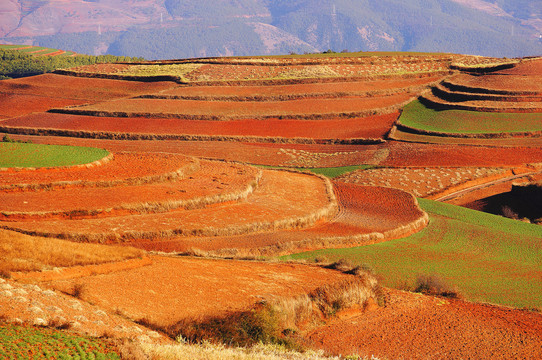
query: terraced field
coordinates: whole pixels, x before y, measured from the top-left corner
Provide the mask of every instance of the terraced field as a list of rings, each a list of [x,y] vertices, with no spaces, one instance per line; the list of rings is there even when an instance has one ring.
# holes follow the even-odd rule
[[[470,301],[494,303],[519,308],[541,308],[540,227],[418,198],[518,175],[537,178],[542,160],[539,96],[540,59],[503,64],[504,60],[441,54],[399,54],[384,56],[365,54],[357,56],[199,59],[128,64],[98,64],[25,79],[0,81],[0,131],[15,140],[30,140],[31,155],[18,156],[8,147],[16,143],[0,143],[6,167],[21,166],[23,157],[40,159],[32,168],[0,171],[0,316],[18,323],[67,327],[82,333],[166,345],[179,335],[195,340],[203,333],[216,340],[219,326],[226,326],[230,344],[248,343],[230,334],[255,317],[272,327],[270,336],[254,339],[288,344],[293,340],[337,354],[374,354],[382,357],[427,358],[481,357],[494,353],[538,357],[541,336],[538,313],[378,288],[367,268],[373,268],[385,286],[415,290],[418,275],[436,276]],[[53,147],[38,144],[74,145],[107,149],[66,163],[45,163],[43,155]],[[281,256],[281,260],[318,260],[323,266],[238,260]],[[418,345],[431,338],[431,347],[405,350],[406,336]],[[322,174],[252,166],[247,163],[305,169]],[[354,295],[362,291],[364,301],[330,298]],[[265,312],[280,302],[282,311]],[[453,345],[461,340],[469,344],[459,349]],[[313,302],[320,297],[330,297],[323,303]],[[356,330],[363,322],[364,334]]]
[[[421,199],[419,204],[430,216],[429,226],[422,231],[409,237],[368,246],[345,249],[331,249],[297,254],[285,258],[292,259],[312,259],[325,257],[331,261],[344,258],[355,264],[366,264],[383,276],[384,284],[389,286],[411,288],[419,275],[433,275],[441,277],[451,286],[457,287],[462,294],[471,301],[486,302],[521,308],[539,308],[542,304],[538,295],[542,289],[541,273],[539,267],[540,249],[537,245],[542,237],[542,229],[538,226],[454,206]]]
[[[412,133],[416,135],[464,138],[481,138],[540,137],[542,129],[542,92],[540,88],[540,74],[542,70],[542,59],[530,59],[519,62],[510,69],[498,70],[486,75],[464,73],[455,75],[434,86],[431,91],[422,95],[419,102],[407,105],[397,125],[398,134],[393,137],[408,140],[408,134],[403,137],[401,133]]]

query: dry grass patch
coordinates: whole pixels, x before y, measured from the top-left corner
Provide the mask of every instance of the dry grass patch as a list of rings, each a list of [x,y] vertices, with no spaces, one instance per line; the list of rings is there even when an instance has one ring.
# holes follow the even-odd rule
[[[149,358],[157,360],[205,360],[209,359],[224,360],[336,360],[347,359],[366,360],[364,359],[379,360],[375,357],[362,357],[354,356],[345,358],[341,356],[337,357],[326,356],[323,351],[307,351],[302,353],[295,351],[289,350],[282,346],[276,345],[268,345],[258,344],[252,347],[229,347],[207,343],[196,345],[183,344],[173,345],[155,345],[147,343],[140,344],[126,344],[120,347],[120,351],[123,357],[127,359],[147,359]]]
[[[371,301],[377,303],[380,291],[377,279],[373,274],[366,272],[361,272],[356,276],[331,284],[321,286],[307,294],[291,297],[278,296],[266,299],[256,304],[251,310],[231,313],[226,316],[215,316],[198,319],[185,318],[163,330],[171,337],[190,343],[201,343],[207,341],[238,346],[252,346],[256,344],[276,344],[284,346],[289,349],[299,350],[304,349],[302,333],[325,323],[327,319],[334,317],[341,311],[354,308],[359,309],[365,309]]]
[[[127,247],[77,243],[59,239],[34,237],[6,230],[0,230],[0,272],[6,276],[11,272],[18,271],[38,271],[51,269],[57,267],[68,267],[80,265],[88,265],[119,261],[135,258],[143,256],[144,252],[138,249]]]

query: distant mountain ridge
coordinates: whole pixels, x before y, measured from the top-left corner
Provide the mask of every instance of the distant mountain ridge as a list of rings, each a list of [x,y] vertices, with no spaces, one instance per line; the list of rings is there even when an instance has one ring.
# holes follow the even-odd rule
[[[140,56],[150,59],[235,55],[255,55],[315,52],[331,49],[335,51],[426,51],[464,53],[503,57],[542,55],[542,0],[197,0],[4,0],[0,5],[0,42],[24,43],[50,47],[71,49],[80,53]]]

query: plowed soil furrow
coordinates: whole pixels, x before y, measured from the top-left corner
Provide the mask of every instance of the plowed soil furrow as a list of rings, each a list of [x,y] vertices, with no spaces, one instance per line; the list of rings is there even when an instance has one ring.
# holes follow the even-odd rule
[[[114,159],[100,166],[89,168],[76,167],[64,169],[46,169],[11,171],[0,172],[0,192],[13,191],[48,190],[67,187],[91,187],[121,185],[129,185],[162,182],[187,176],[199,168],[199,160],[181,155],[169,154],[121,153],[114,153]]]
[[[298,230],[277,230],[271,233],[257,233],[248,235],[209,237],[178,237],[167,240],[149,241],[140,241],[128,244],[145,249],[169,252],[188,251],[192,249],[196,249],[220,256],[276,255],[328,247],[347,247],[370,244],[405,236],[422,229],[426,224],[417,221],[424,218],[424,213],[419,207],[414,197],[402,191],[389,188],[377,187],[367,187],[335,182],[334,185],[338,198],[340,212],[328,221],[319,222],[309,228]]]
[[[154,264],[136,269],[77,279],[77,283],[81,283],[86,291],[83,298],[106,309],[116,310],[134,319],[146,318],[163,326],[171,325],[182,319],[224,315],[231,312],[248,310],[257,302],[263,299],[278,296],[290,297],[307,293],[320,286],[337,282],[352,277],[336,271],[322,268],[296,264],[275,264],[267,263],[183,258],[151,257]],[[47,284],[56,289],[69,290],[73,284],[69,281],[57,280]]]
[[[475,76],[464,74],[459,74],[443,82],[453,88],[463,89],[473,92],[492,94],[529,95],[542,94],[542,86],[537,80],[536,76],[527,76],[497,75]]]
[[[288,95],[305,95],[309,96],[317,94],[350,93],[354,94],[358,93],[360,94],[375,91],[396,89],[396,90],[429,84],[439,79],[439,77],[427,77],[427,78],[403,80],[390,80],[334,83],[320,83],[266,86],[182,86],[172,89],[160,92],[159,95],[169,96],[216,97],[222,96],[243,97],[270,97]]]
[[[381,109],[404,103],[411,98],[411,93],[398,95],[369,98],[308,99],[289,101],[267,102],[242,102],[150,99],[130,99],[114,100],[91,105],[72,108],[59,109],[60,112],[75,113],[83,115],[116,116],[126,117],[137,116],[191,118],[216,120],[285,117],[308,116],[306,115],[331,117],[341,115],[358,114],[366,110]]]
[[[92,100],[97,101],[148,93],[152,93],[168,89],[177,85],[175,83],[167,82],[140,82],[117,80],[84,78],[51,74],[44,74],[35,76],[10,80],[0,81],[0,93],[8,93],[18,95],[37,96],[45,98]]]
[[[130,134],[134,137],[141,135],[188,135],[199,136],[203,135],[216,136],[244,136],[320,139],[382,138],[386,135],[399,115],[398,111],[389,114],[360,118],[355,118],[320,120],[308,120],[268,119],[264,121],[247,119],[243,120],[217,121],[150,118],[124,118],[98,117],[48,113],[38,115],[34,114],[14,119],[7,120],[0,125],[18,128],[30,128],[74,131],[77,137],[77,132],[84,131],[98,135],[114,137],[118,134]]]
[[[428,103],[432,106],[439,108],[462,110],[486,112],[495,112],[526,113],[537,113],[542,112],[542,102],[504,102],[484,101],[480,100],[470,101],[453,102],[445,100],[432,94],[424,94],[421,99],[424,103]]]
[[[239,165],[206,161],[201,161],[201,167],[199,171],[192,173],[189,178],[174,180],[165,183],[134,186],[121,186],[101,188],[71,188],[55,190],[51,192],[31,192],[1,193],[0,219],[29,219],[59,217],[64,218],[84,218],[119,215],[119,214],[163,212],[182,207],[189,208],[206,206],[211,204],[243,198],[249,195],[252,190],[257,184],[260,173],[259,169]]]
[[[226,235],[284,228],[306,227],[321,218],[332,215],[334,208],[330,202],[325,183],[321,178],[309,175],[274,171],[265,171],[258,187],[246,201],[218,204],[200,209],[171,211],[163,214],[151,214],[76,220],[60,220],[21,222],[1,222],[1,226],[25,233],[93,241],[136,239],[141,238],[150,239],[168,237],[175,235]]]
[[[404,359],[534,359],[542,357],[542,315],[538,313],[495,306],[443,299],[391,290],[390,303],[384,308],[335,321],[312,332],[308,337],[316,346],[335,354],[359,354],[363,356],[373,355],[379,358]]]
[[[6,92],[2,92],[0,95],[0,119],[4,119],[29,114],[35,112],[41,112],[46,111],[52,108],[68,106],[81,105],[87,102],[83,100],[77,100],[57,98],[49,98],[41,96],[20,94],[14,94]]]

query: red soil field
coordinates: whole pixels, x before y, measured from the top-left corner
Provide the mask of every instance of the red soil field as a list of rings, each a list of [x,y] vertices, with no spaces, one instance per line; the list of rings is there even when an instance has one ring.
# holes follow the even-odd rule
[[[45,169],[9,171],[0,172],[0,191],[12,190],[19,191],[34,187],[46,188],[53,184],[57,187],[79,187],[83,186],[88,187],[97,186],[97,183],[104,183],[109,182],[129,184],[139,181],[150,182],[162,182],[173,176],[176,177],[187,176],[198,168],[198,160],[181,155],[170,154],[122,153],[115,153],[113,160],[100,166],[88,168],[82,167],[74,167],[58,169]]]
[[[339,214],[328,221],[320,221],[312,227],[300,230],[279,230],[269,233],[256,233],[248,235],[209,237],[181,237],[160,241],[139,241],[125,244],[149,250],[169,252],[188,251],[194,249],[227,256],[236,255],[276,255],[289,253],[293,251],[310,250],[328,247],[342,247],[369,244],[405,236],[418,231],[426,225],[422,222],[413,227],[413,224],[425,217],[424,213],[418,206],[417,202],[413,196],[407,193],[396,189],[377,187],[369,187],[335,182],[334,186],[339,202]],[[404,230],[397,230],[404,226]],[[379,234],[367,235],[375,232]]]
[[[329,215],[332,209],[325,183],[321,178],[311,175],[265,170],[256,190],[244,201],[211,205],[204,208],[171,211],[167,213],[74,220],[56,220],[0,222],[0,226],[14,230],[39,235],[98,241],[109,239],[119,240],[139,238],[152,239],[171,236],[175,234],[190,235],[212,235],[244,233],[265,229],[277,229],[309,226],[312,222]]]
[[[520,166],[524,164],[542,162],[542,148],[510,147],[507,148],[455,145],[419,144],[390,141],[386,145],[390,151],[390,156],[380,164],[387,166],[424,166],[428,167],[463,166],[485,166],[489,167],[510,166]]]
[[[67,144],[99,147],[117,151],[137,152],[141,151],[154,152],[169,152],[201,157],[245,162],[264,165],[308,167],[331,167],[364,164],[379,164],[384,166],[415,167],[450,167],[479,166],[484,167],[521,166],[527,163],[542,163],[542,148],[536,147],[531,148],[519,146],[507,147],[442,144],[409,143],[389,140],[386,144],[372,145],[294,144],[273,144],[209,141],[162,141],[140,140],[128,141],[88,139],[47,136],[26,136],[12,135],[14,139],[29,140],[36,143]]]
[[[317,347],[333,354],[348,354],[355,353],[365,356],[373,355],[379,358],[402,359],[537,359],[542,357],[542,314],[535,312],[482,304],[469,303],[458,300],[449,300],[393,290],[388,290],[390,301],[385,307],[361,314],[352,314],[313,331],[307,338]]]
[[[348,77],[371,76],[385,74],[395,74],[423,72],[434,72],[447,70],[449,66],[444,62],[439,62],[433,61],[413,63],[404,63],[400,61],[394,62],[370,64],[370,59],[367,59],[365,63],[339,64],[333,64],[333,60],[323,64],[305,65],[269,66],[263,65],[221,64],[206,64],[191,72],[185,76],[189,81],[205,81],[252,80],[306,78]]]
[[[146,318],[163,326],[173,324],[182,319],[225,315],[231,312],[249,310],[257,301],[278,296],[292,296],[304,294],[322,285],[341,281],[353,277],[339,272],[318,267],[295,264],[278,264],[254,262],[161,257],[152,256],[152,265],[130,270],[111,273],[98,276],[89,276],[70,281],[62,280],[48,282],[47,285],[57,289],[70,290],[74,283],[82,284],[84,289],[83,299],[111,311],[117,310],[132,319]]]
[[[9,320],[17,319],[29,325],[38,324],[39,319],[47,321],[56,321],[62,323],[71,324],[70,330],[78,333],[96,337],[105,336],[118,339],[129,338],[161,344],[171,344],[172,340],[158,332],[152,331],[125,318],[114,311],[105,311],[100,307],[56,291],[49,290],[43,285],[26,284],[16,281],[0,279],[0,286],[6,290],[0,291],[0,307],[2,311],[2,316]]]
[[[460,74],[453,77],[448,80],[450,83],[469,87],[493,90],[497,92],[502,91],[514,93],[515,92],[525,92],[542,94],[542,84],[540,81],[540,74],[542,74],[542,61],[531,61],[524,62],[511,69],[495,72],[489,75],[481,76],[477,76],[465,74]]]
[[[34,112],[41,112],[52,108],[59,107],[78,105],[84,104],[86,101],[57,98],[49,98],[40,96],[19,94],[13,94],[5,92],[0,92],[0,119],[2,119],[24,115]]]
[[[217,121],[152,118],[118,118],[83,116],[51,113],[35,114],[8,120],[0,124],[2,126],[44,129],[68,130],[75,131],[74,136],[77,136],[79,131],[84,131],[101,136],[118,137],[118,133],[128,133],[137,138],[139,134],[171,135],[175,134],[179,135],[230,136],[278,137],[289,138],[325,139],[382,138],[389,132],[399,115],[398,111],[390,114],[359,118],[332,119],[326,120],[290,120],[286,119],[244,120]]]
[[[158,95],[183,96],[237,96],[241,97],[260,96],[269,97],[294,94],[301,95],[343,93],[362,94],[366,92],[376,91],[389,89],[397,90],[417,86],[422,86],[437,81],[441,77],[426,77],[426,78],[402,80],[356,81],[351,82],[329,83],[296,84],[292,85],[258,86],[182,86],[169,90],[163,91]]]
[[[53,74],[45,74],[30,77],[8,80],[4,80],[0,82],[0,93],[6,93],[22,95],[31,95],[61,99],[104,100],[141,94],[146,93],[152,93],[168,89],[177,85],[175,83],[167,82],[143,82],[101,79],[85,78],[68,76]]]
[[[404,103],[412,97],[411,93],[398,95],[369,98],[309,99],[296,100],[294,101],[252,102],[210,101],[182,100],[156,99],[128,99],[116,100],[68,109],[68,112],[73,111],[78,113],[95,112],[103,116],[140,116],[173,117],[181,118],[185,116],[207,117],[211,119],[227,119],[287,117],[310,115],[318,115],[331,117],[342,114],[357,113],[367,110],[384,108]]]
[[[35,192],[0,193],[2,200],[0,211],[0,219],[33,218],[47,218],[58,216],[72,218],[119,215],[115,210],[120,210],[125,213],[152,212],[161,212],[167,210],[170,205],[174,208],[183,206],[173,202],[181,202],[191,206],[198,203],[198,199],[210,199],[204,204],[222,202],[232,197],[241,196],[248,191],[251,183],[256,183],[259,173],[258,169],[240,165],[206,161],[201,160],[201,169],[191,174],[189,178],[177,179],[164,183],[133,186],[121,186],[101,188],[72,188]],[[19,214],[9,214],[14,212]]]
[[[542,87],[539,76],[522,76],[504,75],[492,74],[494,75],[477,76],[465,74],[459,74],[446,80],[452,84],[461,85],[473,88],[477,88],[486,89],[493,92],[522,92],[537,93],[542,92]]]
[[[468,138],[435,136],[405,132],[394,128],[390,134],[392,139],[403,142],[418,143],[434,144],[434,146],[442,145],[455,146],[464,146],[492,147],[496,148],[500,147],[517,148],[523,148],[530,147],[537,148],[542,147],[542,137],[521,137],[499,138]]]
[[[535,76],[539,77],[542,72],[542,59],[531,60],[523,61],[514,67],[512,68],[498,71],[496,74],[503,75],[527,76]]]

